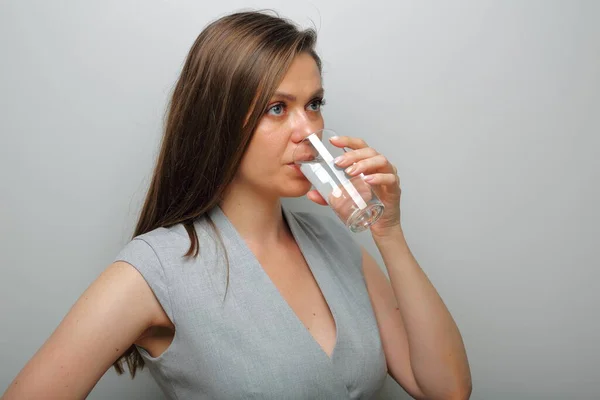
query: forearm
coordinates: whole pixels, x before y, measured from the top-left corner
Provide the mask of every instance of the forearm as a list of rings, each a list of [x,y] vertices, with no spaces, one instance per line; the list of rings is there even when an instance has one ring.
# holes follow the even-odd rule
[[[433,399],[448,399],[449,395],[464,398],[469,396],[471,386],[468,362],[462,338],[453,319],[439,295],[413,256],[406,242],[402,229],[398,227],[382,237],[374,236],[375,242],[383,258],[406,330],[408,340],[411,366],[418,386],[427,397]]]

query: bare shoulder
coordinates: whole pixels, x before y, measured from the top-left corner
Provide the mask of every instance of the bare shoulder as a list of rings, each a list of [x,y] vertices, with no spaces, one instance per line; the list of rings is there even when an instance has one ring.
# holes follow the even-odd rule
[[[170,323],[154,294],[140,273],[131,265],[122,261],[117,261],[107,267],[82,294],[69,311],[52,334],[16,377],[2,398],[4,400],[26,398],[56,398],[67,399],[84,398],[91,390],[102,376],[122,354],[127,349],[150,327],[164,325]]]
[[[99,284],[99,291],[105,286],[108,293],[125,301],[129,306],[131,311],[139,312],[148,327],[155,326],[170,326],[172,324],[147,282],[137,269],[125,261],[116,261],[105,269],[95,282]]]

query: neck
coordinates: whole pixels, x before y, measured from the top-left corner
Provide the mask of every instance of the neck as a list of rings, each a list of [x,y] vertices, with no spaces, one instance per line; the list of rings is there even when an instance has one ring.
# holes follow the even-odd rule
[[[282,214],[280,197],[268,198],[262,194],[247,190],[239,185],[230,185],[223,199],[219,205],[221,209],[242,237],[247,241],[261,247],[265,245],[280,243],[290,235]]]

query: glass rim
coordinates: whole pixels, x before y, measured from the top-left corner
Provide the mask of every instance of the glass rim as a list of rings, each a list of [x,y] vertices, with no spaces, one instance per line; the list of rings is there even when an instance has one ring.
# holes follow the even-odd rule
[[[303,138],[299,143],[301,143],[305,141],[310,137],[314,135],[316,135],[320,132],[326,133],[325,132],[331,133],[333,134],[327,135],[331,137],[337,136],[337,131],[336,133],[333,129],[327,128],[323,128],[312,132]],[[321,139],[320,139],[321,141],[323,140]]]
[[[306,136],[298,143],[296,147],[292,153],[292,163],[299,164],[300,162],[296,160],[296,156],[298,151],[302,146],[303,143],[308,142],[312,145],[310,138],[316,136],[319,140],[319,141],[323,142],[322,138],[326,132],[328,137],[332,138],[330,137],[338,136],[336,132],[332,129],[328,128],[323,128],[310,133]],[[319,137],[318,133],[322,133],[321,137]]]

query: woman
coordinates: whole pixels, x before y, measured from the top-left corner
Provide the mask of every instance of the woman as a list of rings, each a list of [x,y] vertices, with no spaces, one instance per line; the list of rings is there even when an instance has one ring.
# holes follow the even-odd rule
[[[324,200],[290,164],[293,150],[307,134],[323,128],[321,65],[314,48],[316,37],[313,30],[300,31],[286,20],[261,13],[247,12],[228,15],[208,25],[192,46],[172,97],[161,151],[134,236],[112,263],[81,296],[49,339],[17,376],[2,399],[85,397],[112,364],[120,374],[125,361],[132,375],[145,364],[168,397],[177,399],[248,398],[343,399],[369,398],[381,388],[387,372],[415,398],[442,399],[468,399],[471,388],[469,367],[459,331],[444,304],[409,251],[400,223],[400,189],[395,167],[360,139],[340,136],[332,144],[352,149],[338,165],[355,168],[348,174],[364,173],[385,205],[385,213],[370,229],[390,275],[391,284],[371,257],[338,221],[283,209],[279,198],[304,196],[324,206]]]

